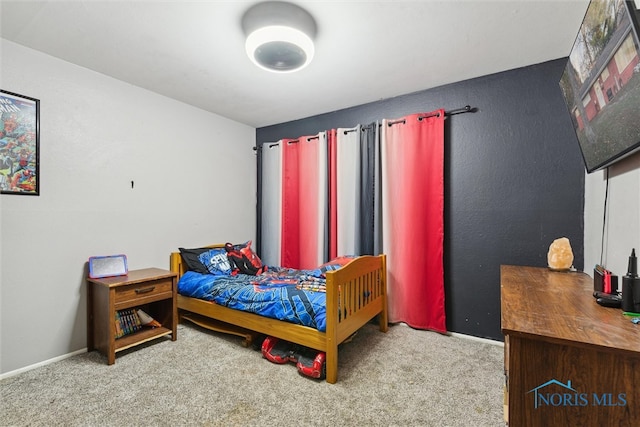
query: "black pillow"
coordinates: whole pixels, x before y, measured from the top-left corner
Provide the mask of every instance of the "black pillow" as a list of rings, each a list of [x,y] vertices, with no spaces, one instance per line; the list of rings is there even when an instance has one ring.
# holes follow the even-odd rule
[[[183,260],[187,267],[187,270],[197,272],[203,274],[208,274],[209,272],[205,265],[199,260],[199,255],[211,249],[212,248],[197,248],[191,249],[179,248],[180,253]]]

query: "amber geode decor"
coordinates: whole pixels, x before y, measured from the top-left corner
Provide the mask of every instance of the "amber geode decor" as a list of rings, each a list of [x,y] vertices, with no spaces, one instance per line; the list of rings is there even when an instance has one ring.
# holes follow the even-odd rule
[[[574,257],[569,239],[565,237],[562,237],[554,240],[550,245],[547,257],[548,261],[548,267],[553,270],[562,271],[569,270],[572,266]]]

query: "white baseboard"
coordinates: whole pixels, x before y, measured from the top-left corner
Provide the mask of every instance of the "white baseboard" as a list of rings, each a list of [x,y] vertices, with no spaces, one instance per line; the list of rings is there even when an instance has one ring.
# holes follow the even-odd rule
[[[454,332],[447,332],[446,335],[466,339],[482,342],[486,344],[490,344],[499,346],[504,347],[504,342],[500,341],[484,338],[463,334]],[[401,322],[397,324],[407,327],[411,327],[404,323],[405,322]]]
[[[498,346],[504,347],[504,342],[490,339],[477,337],[460,333],[450,332],[448,335],[461,338],[477,341]]]
[[[83,348],[74,352],[59,356],[31,365],[12,371],[7,372],[0,375],[0,380],[14,376],[19,374],[25,372],[62,360],[83,353],[87,353],[87,348]]]

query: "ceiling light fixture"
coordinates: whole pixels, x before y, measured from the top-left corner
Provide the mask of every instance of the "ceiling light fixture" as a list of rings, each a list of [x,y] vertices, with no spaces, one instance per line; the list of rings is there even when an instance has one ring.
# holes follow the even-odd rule
[[[259,67],[269,71],[283,73],[296,71],[302,69],[310,63],[314,55],[314,47],[313,40],[317,30],[315,20],[307,11],[296,5],[290,3],[277,1],[269,1],[256,4],[247,10],[242,18],[242,26],[246,36],[246,52],[250,59]]]

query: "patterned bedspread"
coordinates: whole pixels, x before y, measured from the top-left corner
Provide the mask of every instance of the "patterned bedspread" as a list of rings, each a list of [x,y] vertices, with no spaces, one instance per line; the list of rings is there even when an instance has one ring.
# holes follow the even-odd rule
[[[254,313],[264,316],[315,328],[322,332],[326,332],[326,300],[324,271],[328,270],[324,265],[315,270],[296,270],[279,267],[269,267],[268,271],[258,276],[240,274],[233,276],[204,274],[188,271],[180,279],[178,285],[178,293],[185,296],[211,301],[226,307]],[[347,262],[330,264],[334,270]]]

